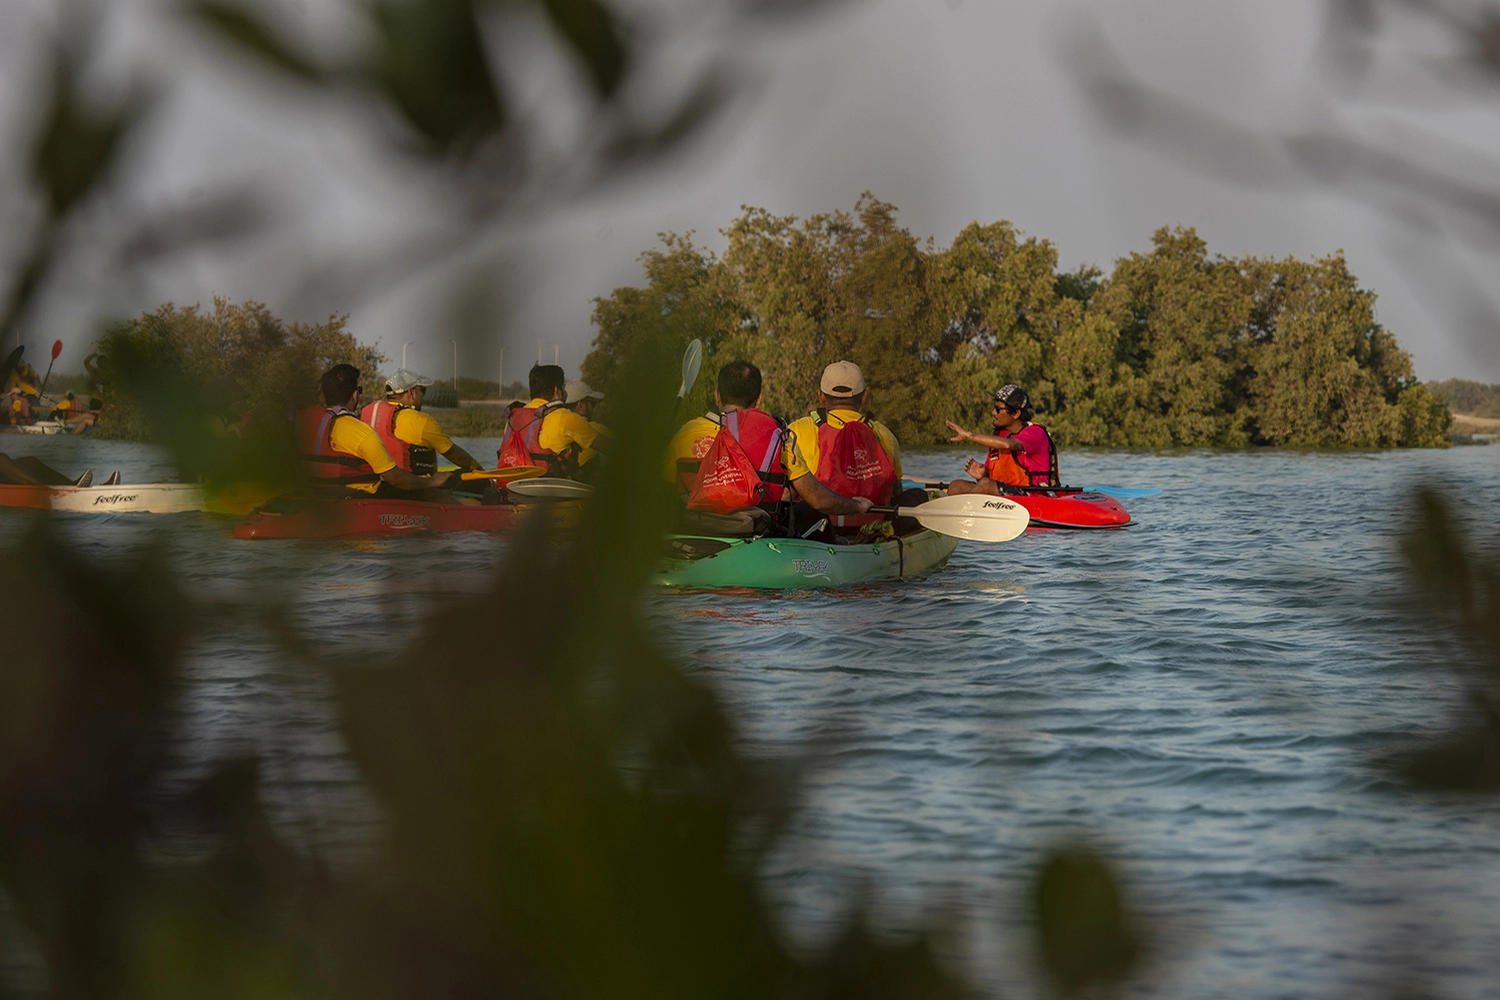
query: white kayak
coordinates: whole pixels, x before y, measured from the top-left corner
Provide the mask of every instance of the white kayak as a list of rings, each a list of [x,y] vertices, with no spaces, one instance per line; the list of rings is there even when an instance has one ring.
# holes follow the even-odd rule
[[[69,433],[71,429],[65,422],[58,420],[46,420],[27,425],[15,425],[11,429],[17,432],[25,434],[52,435]]]
[[[36,486],[0,485],[0,506],[20,507],[90,513],[136,512],[167,513],[210,510],[203,486],[191,483],[150,483],[146,484],[79,487],[71,486]]]

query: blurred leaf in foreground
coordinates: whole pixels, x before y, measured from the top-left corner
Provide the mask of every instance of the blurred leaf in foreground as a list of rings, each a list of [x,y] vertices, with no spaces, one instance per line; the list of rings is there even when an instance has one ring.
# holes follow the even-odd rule
[[[46,535],[2,556],[9,579],[47,568],[19,609],[39,636],[70,636],[70,661],[52,664],[35,655],[9,658],[0,679],[0,882],[40,941],[53,996],[356,996],[369,1000],[439,996],[756,998],[959,997],[968,991],[936,963],[924,934],[894,944],[868,932],[859,906],[851,906],[846,930],[825,953],[802,957],[790,947],[763,886],[761,870],[791,811],[795,782],[744,756],[717,696],[668,657],[638,605],[674,508],[668,485],[657,476],[661,451],[678,418],[679,331],[668,317],[621,370],[617,448],[576,528],[559,532],[537,515],[512,543],[493,584],[474,599],[452,601],[428,618],[416,638],[383,664],[353,663],[329,638],[272,625],[282,656],[330,664],[344,740],[382,810],[382,829],[361,860],[337,872],[291,849],[260,808],[255,760],[222,761],[191,796],[163,796],[174,777],[161,747],[170,725],[184,647],[209,618],[178,615],[187,600],[151,564],[111,577]],[[323,831],[339,821],[312,802],[308,821]],[[350,848],[369,840],[349,830]]]
[[[1424,488],[1418,495],[1418,521],[1402,543],[1416,597],[1427,617],[1447,627],[1462,645],[1461,659],[1450,665],[1464,685],[1470,712],[1445,737],[1409,757],[1401,768],[1412,781],[1428,787],[1493,791],[1500,790],[1500,569],[1493,562],[1473,552],[1448,504],[1434,491]]]
[[[1104,858],[1090,850],[1076,847],[1055,851],[1043,862],[1033,893],[1040,964],[1055,988],[1064,995],[1121,986],[1141,958],[1142,944],[1137,923],[1127,908],[1119,878]]]

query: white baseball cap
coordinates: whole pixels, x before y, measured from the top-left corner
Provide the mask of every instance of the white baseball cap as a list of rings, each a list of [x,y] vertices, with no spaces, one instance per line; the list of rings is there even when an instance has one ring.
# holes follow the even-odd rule
[[[860,368],[851,362],[841,360],[827,366],[824,370],[820,384],[820,390],[827,395],[840,396],[850,396],[857,395],[865,391],[865,383]]]
[[[565,387],[565,403],[570,406],[587,398],[604,399],[603,394],[590,388],[587,383],[580,381],[569,381]]]

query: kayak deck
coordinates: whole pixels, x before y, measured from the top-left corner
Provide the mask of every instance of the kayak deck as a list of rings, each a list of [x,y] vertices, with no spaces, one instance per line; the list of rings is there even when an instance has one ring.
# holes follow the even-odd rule
[[[210,510],[203,486],[192,483],[149,483],[145,484],[86,487],[0,484],[0,507],[14,507],[88,513],[173,513]]]
[[[655,586],[693,588],[797,588],[838,586],[871,581],[901,579],[929,572],[944,565],[958,544],[958,539],[925,529],[904,536],[863,544],[847,545],[791,538],[728,538],[688,535],[668,535],[668,554],[650,579]]]
[[[379,534],[408,534],[505,531],[529,517],[546,517],[554,527],[566,527],[574,521],[582,504],[566,501],[550,501],[528,504],[443,503],[415,500],[363,497],[320,498],[288,495],[271,501],[242,518],[231,531],[239,539],[326,539]]]
[[[1130,514],[1115,499],[1105,494],[1073,488],[1063,487],[1044,491],[1031,491],[1005,494],[1005,498],[1026,508],[1031,518],[1028,528],[1096,529],[1119,528],[1131,522]]]
[[[242,539],[277,539],[332,538],[369,534],[445,533],[469,531],[492,532],[507,529],[515,519],[517,508],[511,505],[451,504],[414,500],[341,498],[329,500],[311,500],[298,503],[273,502],[252,512],[233,527],[232,536]]]

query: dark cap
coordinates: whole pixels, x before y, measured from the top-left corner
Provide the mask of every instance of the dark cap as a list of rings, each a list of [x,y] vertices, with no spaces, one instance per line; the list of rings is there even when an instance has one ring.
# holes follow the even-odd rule
[[[1015,384],[1007,384],[994,393],[994,399],[1017,411],[1029,407],[1029,398],[1025,390]]]

